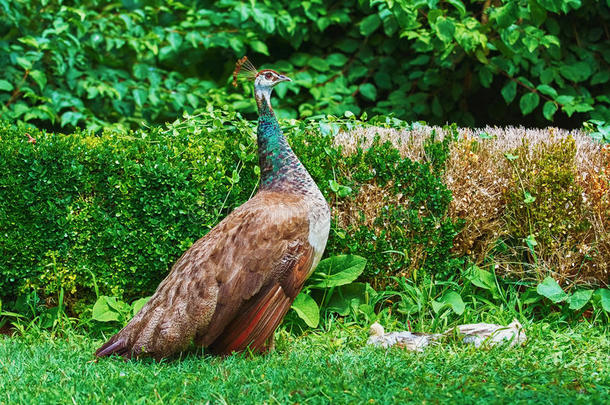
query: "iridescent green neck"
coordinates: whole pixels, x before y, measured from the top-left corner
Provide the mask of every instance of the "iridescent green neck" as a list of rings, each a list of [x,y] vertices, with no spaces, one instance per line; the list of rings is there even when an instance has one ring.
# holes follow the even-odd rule
[[[281,130],[276,117],[270,104],[270,97],[271,89],[263,89],[255,92],[259,112],[258,131],[258,144],[259,162],[261,173],[261,190],[298,191],[306,192],[313,182],[309,174],[293,152]]]

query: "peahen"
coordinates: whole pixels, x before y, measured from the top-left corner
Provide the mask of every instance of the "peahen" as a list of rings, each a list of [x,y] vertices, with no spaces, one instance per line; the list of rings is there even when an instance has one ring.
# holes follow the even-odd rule
[[[148,302],[126,326],[95,352],[100,357],[116,354],[128,358],[148,355],[159,359],[185,349],[192,341],[216,354],[226,354],[247,349],[257,352],[266,352],[272,342],[273,334],[305,282],[320,260],[326,245],[330,223],[330,210],[318,187],[290,147],[280,128],[270,102],[273,86],[291,79],[272,70],[257,71],[244,56],[237,64],[236,71],[246,72],[253,79],[259,116],[258,127],[258,147],[261,181],[259,190],[251,199],[236,209],[202,238],[197,241],[181,256]]]

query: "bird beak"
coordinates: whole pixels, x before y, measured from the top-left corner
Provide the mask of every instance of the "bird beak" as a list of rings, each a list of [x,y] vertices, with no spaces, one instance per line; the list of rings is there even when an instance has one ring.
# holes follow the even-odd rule
[[[279,79],[278,84],[279,82],[290,81],[288,82],[293,81],[288,77],[283,75],[279,75]]]

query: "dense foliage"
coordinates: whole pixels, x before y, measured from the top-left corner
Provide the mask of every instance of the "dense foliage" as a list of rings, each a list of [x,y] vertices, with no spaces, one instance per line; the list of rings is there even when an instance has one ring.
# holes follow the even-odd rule
[[[61,290],[74,299],[91,301],[97,293],[129,298],[151,294],[180,254],[234,208],[248,199],[256,189],[259,177],[253,124],[234,113],[211,112],[171,124],[165,129],[156,128],[146,132],[115,133],[107,132],[99,136],[79,132],[70,135],[28,132],[4,124],[0,130],[0,172],[8,174],[0,177],[0,228],[3,234],[0,240],[0,299],[11,300],[33,290],[43,297],[58,294]],[[357,195],[365,195],[359,188],[372,184],[390,185],[375,227],[369,228],[357,221],[341,221],[333,226],[327,249],[329,255],[340,253],[365,254],[370,262],[363,277],[377,285],[385,284],[386,277],[419,269],[427,273],[446,276],[457,270],[450,251],[459,224],[447,216],[450,193],[441,181],[442,164],[447,155],[447,141],[430,140],[426,146],[430,161],[420,163],[400,156],[389,144],[377,143],[367,150],[343,157],[330,132],[338,130],[341,123],[314,125],[305,121],[289,128],[291,142],[323,192],[335,207]]]
[[[229,105],[244,113],[254,112],[250,96],[228,89],[228,80],[236,58],[248,53],[257,62],[272,62],[272,66],[293,76],[294,84],[278,88],[282,115],[302,118],[322,113],[392,113],[403,119],[467,125],[518,121],[533,125],[547,125],[553,120],[561,125],[579,126],[584,117],[610,121],[610,16],[609,1],[579,0],[461,1],[346,0],[336,2],[283,0],[242,2],[235,0],[210,1],[72,0],[0,1],[0,109],[3,119],[19,120],[54,129],[77,126],[95,129],[112,126],[135,128],[143,121],[156,123],[173,120],[175,116],[209,105]]]

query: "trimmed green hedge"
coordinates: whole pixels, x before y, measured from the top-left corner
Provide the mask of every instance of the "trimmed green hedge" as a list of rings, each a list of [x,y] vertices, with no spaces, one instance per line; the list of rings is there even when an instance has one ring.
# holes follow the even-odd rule
[[[0,298],[8,305],[21,295],[34,290],[42,297],[54,296],[62,286],[71,302],[94,299],[96,286],[101,293],[129,298],[151,294],[179,255],[234,208],[248,199],[257,188],[258,173],[254,124],[233,113],[210,112],[169,125],[166,129],[154,128],[144,132],[106,132],[98,136],[80,132],[68,135],[28,132],[37,142],[29,143],[26,131],[4,123],[0,125]],[[290,142],[332,205],[336,217],[339,204],[356,199],[360,189],[367,184],[389,185],[386,207],[375,221],[388,224],[381,233],[356,222],[342,226],[333,223],[327,251],[329,255],[344,252],[363,254],[370,260],[364,278],[379,285],[408,267],[446,275],[455,270],[456,260],[449,254],[458,225],[446,216],[451,195],[441,180],[442,166],[448,152],[448,142],[430,141],[427,148],[431,163],[418,163],[402,157],[388,144],[375,143],[370,149],[345,156],[334,146],[328,128],[336,133],[342,123],[318,124],[313,122],[300,122],[289,130]],[[392,196],[403,195],[401,204]],[[388,254],[388,249],[401,254]]]

